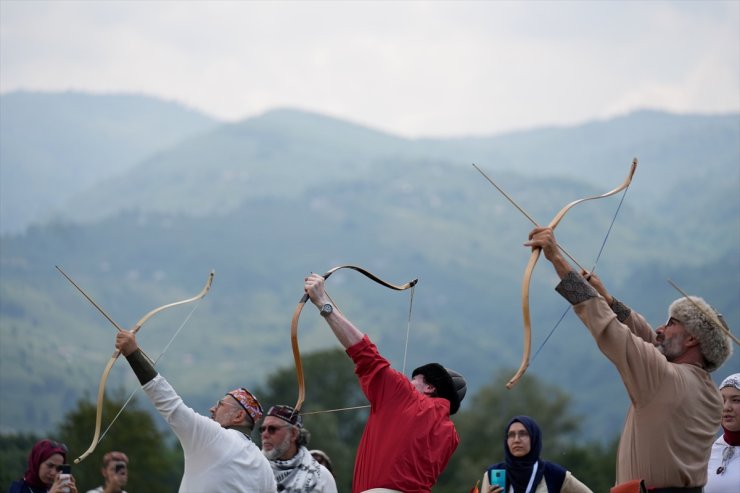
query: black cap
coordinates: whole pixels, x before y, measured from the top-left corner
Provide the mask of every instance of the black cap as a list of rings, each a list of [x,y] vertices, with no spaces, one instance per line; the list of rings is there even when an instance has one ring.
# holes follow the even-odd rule
[[[437,396],[447,399],[450,403],[450,415],[454,415],[459,410],[460,404],[466,393],[466,383],[464,377],[453,370],[447,369],[437,363],[430,363],[415,369],[412,373],[412,378],[419,374],[423,375],[426,382],[435,387]]]

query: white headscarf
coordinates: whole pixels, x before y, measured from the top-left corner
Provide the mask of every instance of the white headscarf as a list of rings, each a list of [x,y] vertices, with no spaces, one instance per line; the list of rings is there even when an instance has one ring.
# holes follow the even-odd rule
[[[740,373],[736,373],[730,375],[723,380],[719,387],[719,391],[720,390],[727,387],[733,387],[740,390]]]

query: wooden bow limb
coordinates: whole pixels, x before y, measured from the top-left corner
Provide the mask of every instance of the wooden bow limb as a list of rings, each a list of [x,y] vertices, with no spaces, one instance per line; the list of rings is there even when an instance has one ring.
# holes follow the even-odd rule
[[[94,436],[90,446],[84,453],[74,460],[74,464],[78,464],[93,452],[97,446],[99,440],[102,422],[102,410],[106,383],[111,370],[121,353],[117,350],[115,350],[105,367],[99,384],[96,408],[96,420]],[[199,300],[205,297],[211,287],[215,272],[211,271],[204,287],[197,295],[187,299],[166,304],[152,310],[142,317],[134,326],[131,331],[134,335],[139,331],[146,321],[158,313],[166,309]],[[89,297],[85,296],[91,301]]]
[[[299,413],[305,399],[305,382],[298,340],[298,323],[300,315],[309,297],[306,292],[299,301],[294,311],[291,322],[291,344],[296,368],[296,372],[298,384],[298,397],[294,409],[294,413]],[[323,275],[323,279],[328,279],[335,272],[341,269],[349,269],[354,270],[364,275],[370,279],[390,289],[400,291],[412,288],[417,284],[418,278],[406,283],[402,285],[395,285],[387,282],[368,271],[360,267],[352,265],[343,265],[332,268]]]
[[[524,274],[521,291],[524,332],[524,347],[522,359],[519,369],[506,385],[507,389],[511,389],[518,381],[522,377],[529,365],[529,360],[531,352],[531,321],[529,295],[530,285],[532,274],[539,258],[541,252],[541,248],[537,247],[532,249],[532,252]],[[568,204],[560,210],[548,225],[548,228],[555,229],[570,209],[579,204],[588,201],[612,196],[629,187],[637,167],[637,159],[635,158],[632,163],[627,177],[622,184],[606,193],[576,200]]]

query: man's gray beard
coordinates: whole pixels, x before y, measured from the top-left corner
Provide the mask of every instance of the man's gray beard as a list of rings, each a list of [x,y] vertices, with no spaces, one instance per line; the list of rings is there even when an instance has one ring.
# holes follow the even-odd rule
[[[289,432],[281,443],[273,447],[272,450],[262,450],[263,455],[269,460],[273,461],[279,459],[290,447],[291,434]]]

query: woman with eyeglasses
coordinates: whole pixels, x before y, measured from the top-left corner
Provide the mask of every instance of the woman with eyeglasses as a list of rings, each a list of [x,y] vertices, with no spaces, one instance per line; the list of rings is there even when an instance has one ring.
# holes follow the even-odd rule
[[[67,448],[64,444],[46,439],[36,443],[29,454],[28,461],[28,468],[24,474],[23,479],[12,482],[7,493],[78,493],[74,478],[69,474],[61,474],[62,466],[66,462]]]
[[[540,428],[534,420],[527,416],[516,416],[508,422],[504,439],[504,448],[505,462],[491,465],[484,474],[481,492],[486,493],[593,493],[590,489],[573,476],[570,472],[558,465],[541,459],[542,439]]]
[[[704,489],[704,493],[737,493],[740,489],[740,373],[736,373],[725,378],[719,387],[723,400],[721,428],[723,433],[713,444],[708,465],[708,481]]]

